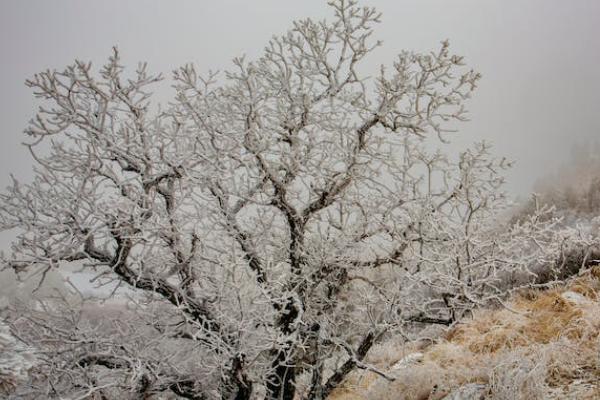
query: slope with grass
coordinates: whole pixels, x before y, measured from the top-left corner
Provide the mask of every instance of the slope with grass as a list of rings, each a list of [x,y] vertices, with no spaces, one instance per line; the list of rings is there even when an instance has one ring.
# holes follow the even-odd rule
[[[476,312],[473,317],[451,328],[430,343],[385,344],[375,351],[370,361],[396,379],[391,382],[371,372],[359,371],[349,378],[344,385],[333,393],[330,399],[339,400],[371,399],[376,400],[426,400],[491,399],[495,400],[538,399],[600,399],[600,266],[595,266],[564,283],[545,290],[526,289],[515,293],[503,307],[496,309],[483,309]]]

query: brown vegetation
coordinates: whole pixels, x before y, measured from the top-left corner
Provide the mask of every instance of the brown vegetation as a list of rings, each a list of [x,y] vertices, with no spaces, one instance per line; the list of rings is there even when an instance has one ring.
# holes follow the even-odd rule
[[[334,392],[330,398],[338,400],[355,399],[390,399],[423,400],[441,399],[459,388],[471,383],[484,384],[481,394],[486,399],[597,399],[600,395],[600,267],[596,266],[565,284],[545,291],[529,289],[518,292],[503,308],[476,311],[472,320],[464,322],[450,329],[433,344],[420,352],[414,342],[403,345],[385,345],[386,360],[372,360],[381,369],[396,378],[392,383],[371,372],[356,372],[346,383],[344,387]]]

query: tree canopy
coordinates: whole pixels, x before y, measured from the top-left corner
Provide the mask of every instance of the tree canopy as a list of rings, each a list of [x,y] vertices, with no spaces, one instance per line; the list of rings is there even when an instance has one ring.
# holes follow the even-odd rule
[[[505,203],[502,172],[510,163],[491,156],[488,144],[480,143],[454,157],[446,154],[446,134],[467,118],[465,106],[481,76],[465,66],[463,58],[451,53],[447,41],[436,51],[421,54],[405,51],[371,77],[361,75],[361,63],[380,43],[371,37],[381,14],[352,0],[330,1],[333,18],[326,21],[300,20],[286,33],[271,40],[258,60],[234,59],[234,67],[221,74],[200,74],[194,65],[185,65],[172,73],[174,96],[168,104],[153,103],[152,89],[163,79],[140,64],[133,74],[124,70],[117,49],[97,73],[89,63],[78,61],[61,71],[47,70],[26,81],[42,105],[26,132],[37,174],[30,184],[16,182],[0,198],[0,226],[19,230],[19,235],[5,261],[16,271],[30,269],[53,270],[71,261],[138,292],[127,320],[104,327],[79,311],[79,318],[59,318],[31,337],[35,341],[54,340],[45,363],[48,379],[35,384],[48,397],[74,393],[110,399],[132,392],[144,399],[165,392],[187,399],[324,398],[355,368],[375,369],[363,361],[370,349],[388,335],[418,324],[451,324],[476,305],[502,297],[504,281],[527,271],[532,262],[555,251],[550,239],[552,223],[537,216],[508,227],[497,218]],[[28,326],[39,326],[42,316],[29,319]]]

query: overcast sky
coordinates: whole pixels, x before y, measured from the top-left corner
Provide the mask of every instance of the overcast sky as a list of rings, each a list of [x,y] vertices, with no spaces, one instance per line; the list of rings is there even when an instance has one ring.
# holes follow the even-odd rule
[[[463,126],[457,142],[461,145],[483,138],[494,143],[498,154],[518,161],[509,176],[510,190],[516,194],[527,194],[536,178],[566,161],[572,143],[600,135],[599,107],[600,103],[600,0],[546,1],[532,1],[364,0],[362,4],[377,7],[384,15],[377,33],[385,44],[370,58],[373,72],[379,63],[389,63],[401,49],[421,51],[436,49],[441,39],[450,38],[452,50],[466,57],[467,63],[484,75],[479,89],[470,104],[471,122]],[[228,68],[232,57],[243,54],[256,57],[271,35],[282,33],[289,27],[292,20],[309,16],[319,18],[330,17],[325,0],[219,0],[207,1],[109,0],[95,1],[73,0],[1,0],[0,5],[0,120],[2,132],[0,151],[0,187],[6,186],[10,172],[26,180],[30,177],[31,162],[25,150],[19,143],[23,141],[22,131],[35,110],[33,97],[22,81],[45,68],[61,69],[75,58],[92,61],[97,64],[105,60],[114,44],[119,46],[126,64],[134,67],[137,61],[148,61],[152,70],[168,73],[174,68],[186,62],[194,62],[203,70]]]

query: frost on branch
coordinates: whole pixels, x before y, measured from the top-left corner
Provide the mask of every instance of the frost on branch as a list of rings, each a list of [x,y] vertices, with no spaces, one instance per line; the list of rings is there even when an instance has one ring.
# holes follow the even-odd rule
[[[445,154],[445,134],[466,118],[465,104],[480,78],[442,43],[440,50],[424,54],[402,52],[391,65],[370,79],[359,74],[359,64],[379,43],[370,37],[380,16],[374,9],[358,7],[354,1],[331,1],[334,18],[329,21],[298,20],[287,34],[272,38],[259,60],[234,59],[234,67],[222,74],[202,75],[190,64],[173,72],[174,99],[160,108],[152,102],[152,89],[162,76],[150,74],[142,63],[134,73],[125,72],[116,49],[100,72],[79,61],[60,72],[46,70],[26,82],[43,104],[27,130],[37,175],[31,184],[15,182],[0,199],[0,226],[20,230],[6,263],[15,270],[61,268],[70,261],[135,291],[127,326],[102,327],[78,316],[29,337],[44,342],[46,335],[56,341],[47,365],[61,376],[38,388],[42,394],[118,396],[119,391],[147,396],[164,392],[190,399],[265,397],[271,399],[324,399],[354,368],[373,369],[362,361],[375,343],[410,324],[435,323],[450,324],[476,305],[502,297],[505,281],[515,272],[526,272],[531,260],[552,254],[550,223],[537,218],[515,227],[502,226],[496,220],[505,202],[501,187],[505,161],[491,158],[486,144],[480,144],[456,157]]]
[[[28,370],[32,368],[36,363],[34,351],[23,343],[12,334],[8,326],[2,321],[0,321],[0,394],[6,395],[13,391],[14,387],[27,380]]]

